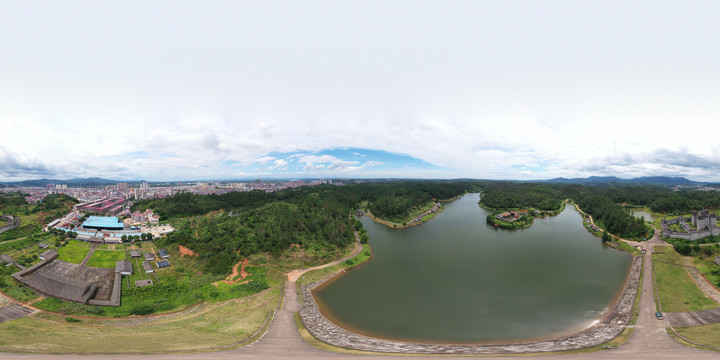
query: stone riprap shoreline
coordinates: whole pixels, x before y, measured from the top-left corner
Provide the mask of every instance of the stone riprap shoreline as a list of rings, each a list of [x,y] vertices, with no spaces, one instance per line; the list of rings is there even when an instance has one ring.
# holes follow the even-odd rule
[[[357,334],[341,328],[331,322],[321,314],[311,292],[316,287],[325,281],[320,281],[301,287],[304,303],[300,311],[301,318],[305,326],[314,337],[325,343],[342,348],[365,351],[391,353],[436,354],[509,354],[545,352],[580,349],[602,344],[611,340],[621,333],[630,320],[637,293],[640,278],[642,261],[641,257],[635,257],[623,291],[605,317],[597,324],[576,334],[560,337],[555,339],[509,344],[437,344],[405,342],[375,338]]]

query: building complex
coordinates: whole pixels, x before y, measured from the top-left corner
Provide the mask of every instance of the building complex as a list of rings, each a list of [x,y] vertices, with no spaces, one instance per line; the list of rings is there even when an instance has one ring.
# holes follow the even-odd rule
[[[686,239],[692,241],[711,236],[716,236],[720,235],[720,228],[717,227],[717,215],[705,209],[698,211],[694,211],[691,217],[686,217],[680,216],[673,219],[662,219],[661,222],[662,233],[665,237]],[[682,230],[677,228],[674,230],[669,227],[674,224],[678,224]]]

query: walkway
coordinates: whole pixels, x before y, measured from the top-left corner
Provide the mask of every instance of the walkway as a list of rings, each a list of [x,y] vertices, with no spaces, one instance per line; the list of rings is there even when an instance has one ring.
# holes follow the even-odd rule
[[[29,308],[19,304],[12,304],[6,306],[0,307],[0,323],[21,318],[31,314],[35,312],[35,310]]]
[[[676,327],[683,327],[694,326],[709,325],[717,323],[720,323],[720,308],[717,308],[708,310],[683,312],[669,313],[664,314],[671,326]]]
[[[667,333],[665,329],[667,325],[666,320],[657,320],[655,316],[654,288],[652,272],[652,255],[653,245],[658,245],[663,243],[656,234],[647,244],[647,251],[644,255],[644,273],[642,289],[640,300],[640,312],[631,338],[624,344],[617,349],[605,352],[587,354],[587,358],[643,358],[647,359],[695,358],[700,359],[704,358],[717,357],[717,354],[710,352],[693,349],[682,345],[674,341]]]
[[[309,358],[332,356],[333,354],[310,346],[303,340],[297,329],[293,315],[301,309],[297,295],[297,280],[306,272],[336,265],[358,255],[363,249],[359,242],[358,234],[355,232],[356,241],[353,253],[341,259],[322,265],[309,268],[293,270],[287,274],[288,279],[285,284],[283,308],[275,312],[275,316],[266,334],[256,343],[236,350],[242,354],[244,349],[253,354],[265,358],[269,356],[283,358],[294,358],[299,355]]]
[[[708,282],[699,272],[696,267],[690,267],[685,269],[696,284],[705,294],[716,302],[720,304],[720,291]]]
[[[80,266],[85,266],[92,256],[94,252],[97,247],[97,244],[92,244],[90,251],[89,251],[80,264]]]
[[[178,359],[182,360],[229,359],[269,360],[284,359],[314,359],[318,358],[338,360],[357,359],[372,359],[395,360],[399,358],[424,360],[433,358],[447,360],[449,357],[415,356],[394,356],[372,355],[368,356],[334,353],[316,349],[306,344],[297,332],[292,313],[299,309],[296,293],[296,282],[300,275],[310,270],[334,265],[345,260],[349,257],[325,265],[291,272],[285,285],[285,299],[283,309],[278,311],[267,333],[258,341],[248,346],[225,351],[193,354],[113,356],[113,360],[155,360]],[[670,338],[665,331],[666,322],[655,318],[651,258],[652,246],[648,246],[648,251],[644,256],[644,270],[643,285],[640,301],[640,312],[632,337],[617,349],[580,354],[542,355],[530,357],[526,355],[518,356],[504,356],[499,359],[595,359],[599,360],[620,359],[682,359],[686,360],[717,359],[719,355],[715,352],[699,350],[681,345]],[[44,359],[53,360],[76,359],[77,355],[21,354],[0,353],[0,359],[25,360],[37,360]],[[107,356],[84,356],[83,360],[102,360]],[[654,237],[648,244],[662,244],[658,237]],[[351,256],[361,252],[361,246]]]

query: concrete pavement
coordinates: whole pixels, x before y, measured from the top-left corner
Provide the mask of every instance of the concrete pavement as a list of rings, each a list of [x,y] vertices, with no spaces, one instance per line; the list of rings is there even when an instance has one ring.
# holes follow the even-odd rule
[[[278,311],[267,333],[255,343],[237,349],[208,353],[160,355],[128,355],[112,356],[113,360],[127,359],[142,360],[178,359],[182,360],[199,359],[266,359],[270,360],[281,359],[346,359],[350,358],[377,359],[412,359],[447,358],[447,356],[410,356],[356,355],[332,353],[316,349],[306,344],[297,331],[292,314],[299,309],[296,293],[296,279],[310,268],[291,275],[285,285],[285,299],[283,309]],[[640,313],[632,336],[626,343],[615,349],[583,354],[539,355],[533,358],[544,359],[675,359],[681,358],[685,360],[714,359],[720,358],[720,353],[695,349],[681,345],[670,338],[664,329],[667,325],[665,320],[656,320],[655,315],[652,272],[652,245],[663,243],[655,236],[648,244],[643,266],[644,270],[643,284],[640,299]],[[79,355],[13,354],[0,354],[0,359],[30,359],[34,360],[47,359],[53,360],[76,359]],[[109,356],[92,355],[80,357],[88,360],[105,359]],[[525,356],[503,356],[502,359],[529,359]],[[342,259],[325,266],[330,266],[346,260]]]

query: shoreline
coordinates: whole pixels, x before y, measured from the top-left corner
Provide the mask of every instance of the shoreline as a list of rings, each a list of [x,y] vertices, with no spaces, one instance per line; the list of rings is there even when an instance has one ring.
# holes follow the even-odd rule
[[[557,216],[565,210],[566,206],[566,202],[563,202],[561,208],[557,210],[555,210],[550,214],[545,213],[539,216],[532,215],[532,221],[524,226],[519,227],[515,227],[504,225],[507,224],[513,224],[497,219],[492,222],[486,220],[487,223],[492,225],[497,224],[495,227],[499,229],[508,230],[522,230],[530,228],[534,224],[536,219],[544,219],[544,218]],[[499,213],[500,210],[495,209],[484,206],[481,202],[477,202],[479,206],[487,211],[494,213]],[[494,222],[499,220],[501,222]]]
[[[632,319],[632,312],[638,293],[638,287],[641,275],[642,257],[629,254],[632,258],[624,284],[617,293],[602,316],[598,318],[594,324],[587,328],[570,330],[538,338],[476,343],[418,341],[377,337],[377,335],[336,322],[329,320],[334,318],[321,301],[315,298],[314,290],[324,287],[343,275],[341,271],[317,282],[301,286],[300,290],[304,301],[299,316],[310,334],[321,342],[334,346],[353,350],[386,353],[437,354],[462,354],[467,355],[536,353],[583,349],[607,343],[621,334]]]
[[[321,312],[311,291],[326,281],[320,281],[301,287],[304,303],[299,313],[305,326],[312,336],[321,341],[330,345],[353,350],[389,353],[475,355],[490,354],[513,354],[551,352],[566,350],[576,350],[603,344],[618,336],[630,321],[639,283],[642,261],[642,257],[634,257],[625,284],[617,298],[602,318],[595,325],[568,336],[559,336],[549,340],[523,341],[504,343],[444,343],[414,342],[384,339],[363,335],[346,330],[327,319]]]
[[[466,192],[455,197],[449,199],[439,200],[434,200],[438,206],[435,212],[431,212],[430,214],[434,214],[433,216],[426,220],[414,221],[417,219],[429,215],[427,212],[424,213],[420,216],[414,218],[407,221],[405,225],[401,223],[395,223],[391,221],[374,216],[368,208],[363,215],[369,217],[373,222],[381,224],[391,228],[398,229],[407,228],[413,226],[417,226],[426,223],[431,220],[444,211],[444,203],[449,203],[458,200],[464,196],[471,193]]]

